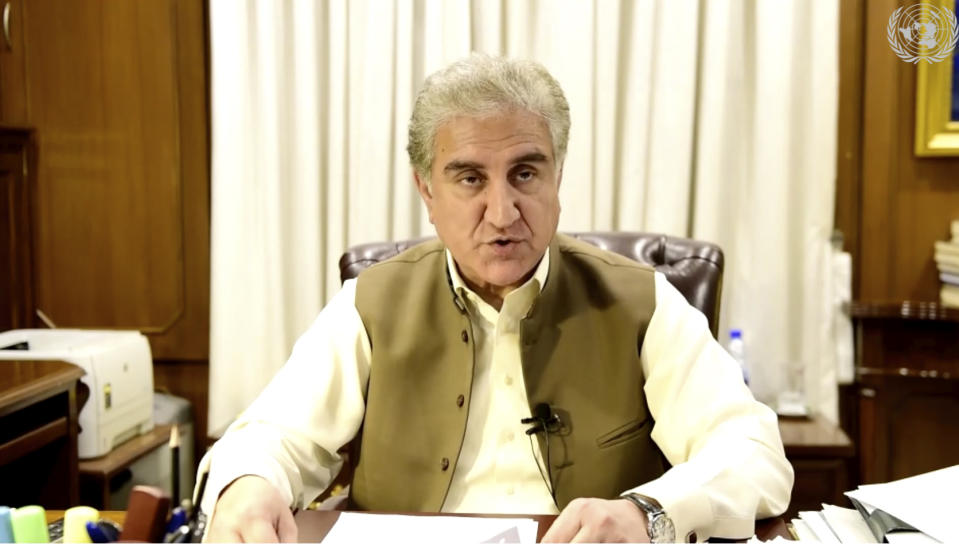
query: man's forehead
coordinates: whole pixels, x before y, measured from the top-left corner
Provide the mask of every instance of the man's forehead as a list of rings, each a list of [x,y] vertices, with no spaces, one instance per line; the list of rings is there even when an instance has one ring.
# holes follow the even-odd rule
[[[552,161],[553,155],[551,135],[545,122],[539,117],[532,114],[506,114],[504,115],[472,116],[458,116],[447,121],[438,127],[434,141],[435,157],[445,163],[459,156],[488,155],[492,153],[511,161]]]

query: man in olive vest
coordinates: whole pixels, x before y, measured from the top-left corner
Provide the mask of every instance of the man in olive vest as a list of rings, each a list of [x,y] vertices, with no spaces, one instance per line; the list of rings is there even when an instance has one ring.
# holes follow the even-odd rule
[[[784,456],[774,412],[754,400],[742,381],[738,366],[712,338],[705,319],[658,273],[643,265],[557,233],[560,185],[570,122],[567,102],[557,82],[537,63],[475,55],[430,76],[418,97],[410,123],[408,147],[417,187],[439,237],[374,266],[347,282],[297,343],[288,363],[207,455],[211,470],[203,508],[211,514],[208,539],[236,541],[297,540],[290,507],[303,507],[329,485],[342,463],[336,451],[354,439],[359,443],[349,500],[365,510],[503,513],[559,513],[546,541],[696,541],[710,536],[749,537],[756,518],[781,514],[788,502],[794,473]]]

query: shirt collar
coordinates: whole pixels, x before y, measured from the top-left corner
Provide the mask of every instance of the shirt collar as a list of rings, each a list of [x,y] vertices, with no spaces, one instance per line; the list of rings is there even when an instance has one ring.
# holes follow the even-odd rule
[[[471,289],[468,286],[462,278],[450,251],[446,249],[447,266],[449,273],[452,287],[457,296],[468,300],[477,301],[482,300],[480,296]],[[512,292],[524,290],[532,283],[535,282],[537,293],[541,293],[548,277],[550,264],[550,252],[548,247],[542,258],[538,264],[533,275],[523,284]]]

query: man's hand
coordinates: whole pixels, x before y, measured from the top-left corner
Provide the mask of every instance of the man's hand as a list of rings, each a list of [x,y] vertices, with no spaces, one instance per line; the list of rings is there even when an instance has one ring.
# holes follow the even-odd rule
[[[297,542],[297,530],[292,513],[289,507],[274,486],[266,480],[257,476],[244,476],[235,480],[222,492],[215,505],[204,542]]]
[[[558,517],[544,536],[541,542],[649,542],[646,516],[634,504],[624,499],[607,500],[595,498],[581,498],[571,501]]]

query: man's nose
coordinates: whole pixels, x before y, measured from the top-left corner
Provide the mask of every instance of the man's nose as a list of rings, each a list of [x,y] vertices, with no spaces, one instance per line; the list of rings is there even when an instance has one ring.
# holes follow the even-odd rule
[[[520,215],[518,207],[516,190],[509,182],[497,180],[487,185],[486,190],[486,209],[485,218],[492,226],[502,229],[510,226],[519,219]]]

